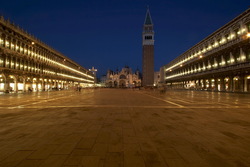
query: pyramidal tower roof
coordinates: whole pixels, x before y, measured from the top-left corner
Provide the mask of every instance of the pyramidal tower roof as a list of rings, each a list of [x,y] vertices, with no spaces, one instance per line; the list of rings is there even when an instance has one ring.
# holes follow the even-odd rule
[[[153,24],[150,13],[149,8],[148,6],[147,11],[145,19],[144,25],[152,25]]]

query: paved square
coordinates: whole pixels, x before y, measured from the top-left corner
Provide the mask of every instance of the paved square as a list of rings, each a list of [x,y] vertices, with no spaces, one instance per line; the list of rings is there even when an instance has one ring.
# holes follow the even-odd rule
[[[245,167],[250,166],[250,94],[241,94],[210,92],[188,91],[168,91],[164,94],[151,90],[105,89],[86,90],[81,92],[65,91],[2,95],[0,97],[0,167],[7,167],[232,167]]]

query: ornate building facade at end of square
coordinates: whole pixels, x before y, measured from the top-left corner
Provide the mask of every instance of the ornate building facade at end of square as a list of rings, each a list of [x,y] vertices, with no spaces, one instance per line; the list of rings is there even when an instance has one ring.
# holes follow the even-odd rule
[[[137,69],[134,73],[131,68],[127,66],[126,66],[119,71],[118,69],[114,71],[110,70],[107,71],[106,80],[106,86],[112,88],[110,87],[117,88],[132,88],[141,86],[141,75],[138,69]]]

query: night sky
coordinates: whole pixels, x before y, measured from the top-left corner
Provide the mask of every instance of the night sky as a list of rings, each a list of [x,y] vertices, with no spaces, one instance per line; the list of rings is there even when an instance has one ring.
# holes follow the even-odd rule
[[[9,19],[53,48],[57,50],[86,68],[90,68],[93,66],[98,69],[98,76],[105,74],[108,69],[115,70],[120,69],[126,65],[131,66],[134,72],[138,66],[141,71],[142,59],[142,30],[147,7],[149,5],[155,32],[155,71],[159,71],[160,67],[168,63],[222,26],[227,23],[250,7],[250,0],[244,0],[164,0],[67,0],[45,0],[41,1],[35,0],[14,0],[8,1],[1,1],[0,8],[0,14]]]

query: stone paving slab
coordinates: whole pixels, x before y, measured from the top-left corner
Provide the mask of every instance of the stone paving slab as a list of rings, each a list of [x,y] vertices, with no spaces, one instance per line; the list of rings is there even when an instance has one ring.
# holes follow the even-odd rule
[[[118,89],[98,89],[96,90],[85,90],[80,93],[65,91],[19,95],[0,96],[0,167],[93,167],[191,167],[245,167],[250,166],[250,125],[249,104],[250,96],[245,94],[234,94],[213,92],[177,91],[167,91],[165,95],[155,91],[137,91]]]

